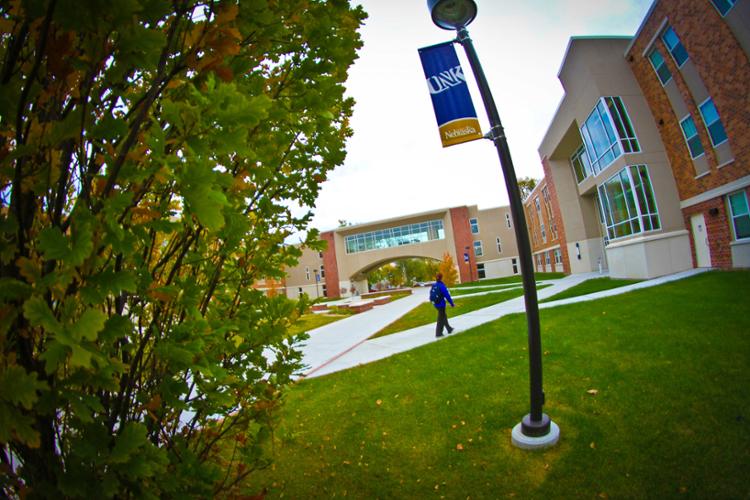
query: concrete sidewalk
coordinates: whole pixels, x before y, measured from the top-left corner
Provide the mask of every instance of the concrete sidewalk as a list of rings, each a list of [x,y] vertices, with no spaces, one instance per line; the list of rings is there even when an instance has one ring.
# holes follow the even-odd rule
[[[304,364],[310,368],[304,373],[304,377],[314,377],[338,371],[374,361],[436,341],[434,323],[378,338],[367,340],[373,334],[421,303],[428,300],[429,288],[416,289],[413,295],[311,331],[310,338],[302,348]],[[449,318],[450,323],[456,330],[453,335],[512,313],[525,312],[524,296],[458,316]],[[602,298],[685,278],[703,272],[708,269],[695,269],[588,295],[539,304],[540,309]],[[539,284],[552,283],[552,286],[538,290],[539,300],[552,296],[589,279],[606,276],[598,273],[573,274],[559,280],[538,282]]]

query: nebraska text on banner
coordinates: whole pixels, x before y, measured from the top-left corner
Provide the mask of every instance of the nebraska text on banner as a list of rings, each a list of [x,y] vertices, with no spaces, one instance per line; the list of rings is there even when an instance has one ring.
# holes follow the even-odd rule
[[[452,42],[448,42],[419,49],[420,56],[438,124],[443,147],[449,146],[478,139],[483,137],[462,69]]]

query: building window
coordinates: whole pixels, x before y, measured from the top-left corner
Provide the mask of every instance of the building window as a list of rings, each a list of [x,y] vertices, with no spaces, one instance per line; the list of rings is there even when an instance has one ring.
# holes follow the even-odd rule
[[[728,196],[729,206],[732,223],[734,231],[735,239],[741,239],[750,238],[750,211],[748,205],[747,194],[743,191],[735,193]]]
[[[547,238],[546,233],[545,226],[542,222],[540,225],[540,230],[541,236],[543,243],[546,243],[547,242]]]
[[[480,258],[483,254],[483,250],[482,241],[474,241],[473,243],[475,256]]]
[[[513,274],[518,274],[518,269],[517,260],[518,259],[514,258],[512,260],[512,266]]]
[[[662,35],[662,39],[669,51],[678,67],[682,66],[688,58],[687,52],[680,40],[671,26],[666,29]]]
[[[325,278],[325,270],[323,265],[320,265],[320,276],[321,278]]]
[[[301,296],[303,295],[303,290],[300,286],[298,289],[298,293],[300,297]]]
[[[562,264],[562,257],[561,250],[559,249],[555,249],[554,251],[555,263],[558,264]]]
[[[470,222],[471,232],[473,234],[478,234],[479,232],[479,226],[478,221],[476,218],[472,218],[468,221]]]
[[[545,210],[547,214],[550,232],[553,239],[557,239],[557,230],[552,210],[548,186],[545,185],[542,190],[542,194],[544,202]]]
[[[320,259],[321,257],[321,260],[324,256],[322,251],[318,253]]]
[[[639,152],[639,145],[623,103],[620,97],[602,97],[581,128],[581,134],[583,138],[588,158],[595,173],[599,173],[616,159],[624,153]]]
[[[444,228],[442,219],[423,222],[346,236],[345,241],[346,253],[351,254],[371,250],[395,247],[404,245],[415,244],[436,240],[441,240],[445,238]]]
[[[660,229],[660,222],[648,171],[646,165],[637,165],[624,168],[614,176],[598,187],[599,195],[609,240],[643,232]]]
[[[327,289],[326,284],[322,284],[322,293],[324,297],[327,297]]]
[[[662,85],[664,85],[670,81],[673,76],[669,70],[661,53],[658,49],[653,49],[648,57]]]
[[[578,183],[580,183],[592,174],[591,168],[585,147],[582,144],[577,151],[571,156],[570,161]]]
[[[497,251],[500,255],[502,252],[501,238],[497,236],[496,240]]]
[[[737,0],[711,0],[714,5],[721,15],[725,16],[729,10],[733,7]]]
[[[705,153],[699,137],[693,118],[689,115],[680,122],[680,123],[686,142],[692,158],[696,158]]]
[[[507,213],[505,214],[506,224],[508,228],[511,228],[511,217],[509,213]]]
[[[727,135],[719,117],[718,112],[711,98],[709,98],[704,103],[699,106],[700,112],[714,147],[726,141],[727,139]]]
[[[551,262],[550,253],[548,250],[546,253],[545,251],[545,257],[546,265],[549,266]]]
[[[310,281],[310,271],[309,267],[305,267],[306,280],[309,281]]]
[[[483,280],[486,276],[485,265],[484,263],[481,263],[477,264],[478,278]]]

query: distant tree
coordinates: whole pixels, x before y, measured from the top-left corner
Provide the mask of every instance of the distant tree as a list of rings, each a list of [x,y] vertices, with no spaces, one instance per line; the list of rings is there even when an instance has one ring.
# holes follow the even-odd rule
[[[339,219],[338,222],[339,226],[337,227],[344,227],[351,226],[354,224],[344,219]]]
[[[539,180],[529,177],[523,177],[518,179],[518,185],[521,196],[522,199],[526,199],[531,193],[536,186],[538,184]]]
[[[446,286],[450,286],[455,285],[458,281],[458,273],[455,265],[452,259],[452,256],[446,251],[441,262],[438,266],[438,270],[443,276],[443,281]]]

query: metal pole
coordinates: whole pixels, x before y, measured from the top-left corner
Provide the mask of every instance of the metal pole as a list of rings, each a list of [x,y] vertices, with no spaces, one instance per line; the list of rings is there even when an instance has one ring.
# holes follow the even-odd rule
[[[522,419],[522,433],[527,436],[534,437],[547,435],[550,431],[550,419],[542,410],[544,402],[544,395],[542,387],[542,356],[539,315],[531,249],[524,212],[517,181],[508,145],[496,106],[480,62],[466,27],[457,30],[458,36],[457,42],[463,46],[479,88],[490,123],[491,129],[487,135],[494,143],[497,149],[507,188],[514,225],[514,229],[519,249],[519,258],[522,272],[528,331],[529,366],[530,374],[530,413]]]

